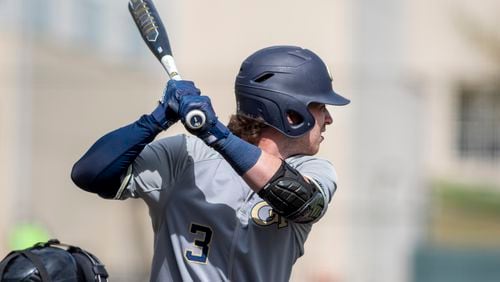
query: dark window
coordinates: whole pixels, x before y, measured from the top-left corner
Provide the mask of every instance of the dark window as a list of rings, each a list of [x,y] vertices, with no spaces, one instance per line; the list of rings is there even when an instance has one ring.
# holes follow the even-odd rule
[[[458,138],[460,156],[464,158],[477,159],[488,161],[496,161],[500,159],[500,82],[489,82],[491,83],[475,84],[476,85],[466,84],[462,85],[459,89]]]

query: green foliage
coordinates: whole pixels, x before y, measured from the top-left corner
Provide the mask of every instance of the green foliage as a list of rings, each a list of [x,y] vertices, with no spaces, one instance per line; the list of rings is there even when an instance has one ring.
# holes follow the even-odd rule
[[[500,217],[500,187],[496,187],[492,185],[484,184],[474,184],[454,183],[446,181],[440,181],[434,184],[434,197],[443,208],[461,209],[465,212],[473,213],[484,216],[496,216]]]
[[[431,205],[429,211],[429,238],[431,242],[444,246],[452,246],[491,247],[500,248],[500,189],[493,185],[462,183],[447,181],[434,182]]]

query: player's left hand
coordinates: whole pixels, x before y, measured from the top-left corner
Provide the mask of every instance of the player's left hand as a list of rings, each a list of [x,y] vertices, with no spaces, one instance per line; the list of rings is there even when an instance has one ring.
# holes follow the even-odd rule
[[[184,96],[180,98],[179,103],[179,109],[178,113],[186,129],[193,134],[204,140],[209,145],[223,138],[227,137],[229,133],[229,129],[221,123],[219,122],[211,103],[210,97],[201,95],[203,96]],[[187,126],[186,125],[186,115],[193,110],[199,110],[204,113],[206,118],[205,123],[201,128],[194,130]]]
[[[178,113],[179,105],[179,100],[184,96],[200,96],[200,90],[196,87],[192,81],[180,80],[169,80],[167,84],[166,88],[160,100],[157,108],[152,112],[152,116],[160,123],[163,129],[166,129],[176,122],[181,118]]]

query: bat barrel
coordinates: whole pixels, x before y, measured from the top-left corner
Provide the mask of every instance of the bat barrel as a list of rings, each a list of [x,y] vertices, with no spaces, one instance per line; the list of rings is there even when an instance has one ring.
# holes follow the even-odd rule
[[[177,80],[181,80],[181,77],[178,72],[172,53],[169,40],[165,28],[158,12],[152,0],[129,0],[129,11],[143,39],[146,44],[161,63],[165,69],[170,79]],[[205,124],[206,118],[205,114],[199,110],[192,110],[186,116],[186,126],[193,130],[200,129]]]

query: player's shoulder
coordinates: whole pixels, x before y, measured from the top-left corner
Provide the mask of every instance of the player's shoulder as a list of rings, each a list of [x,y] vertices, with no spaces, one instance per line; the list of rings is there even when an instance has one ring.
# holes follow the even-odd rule
[[[287,163],[299,171],[302,175],[315,181],[323,192],[328,202],[330,202],[337,188],[337,174],[334,167],[331,162],[323,158],[318,157],[314,156],[308,156],[301,155],[297,156],[294,156],[286,159]]]
[[[298,169],[305,166],[310,167],[321,167],[321,168],[334,170],[333,164],[329,161],[326,159],[320,157],[304,155],[296,155],[286,159],[286,162],[292,166]]]
[[[301,173],[305,175],[316,177],[324,177],[329,179],[334,182],[338,181],[337,180],[337,174],[335,169],[332,163],[328,160],[320,157],[303,155],[298,155],[287,158],[286,161],[287,163],[296,169]]]

